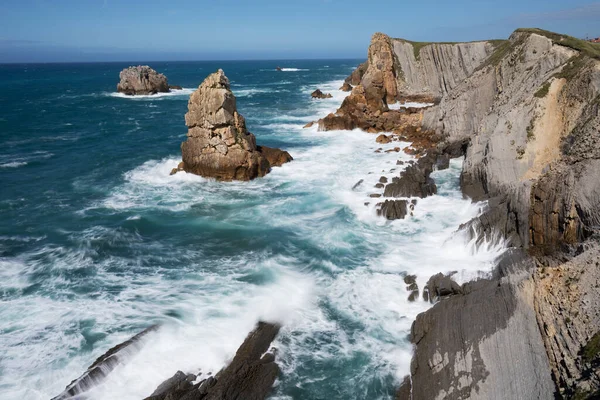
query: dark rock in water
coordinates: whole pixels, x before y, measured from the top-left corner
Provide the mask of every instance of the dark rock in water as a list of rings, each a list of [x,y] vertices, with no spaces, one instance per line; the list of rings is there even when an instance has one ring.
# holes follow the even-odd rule
[[[126,341],[110,349],[96,360],[87,370],[83,375],[71,382],[61,394],[51,400],[63,400],[75,398],[79,399],[81,395],[103,381],[112,370],[123,361],[126,356],[131,356],[141,348],[141,340],[149,333],[157,330],[159,325],[153,325]]]
[[[386,186],[384,193],[384,197],[419,197],[423,198],[437,193],[437,187],[430,175],[433,170],[432,166],[435,159],[431,157],[422,157],[417,163],[409,165],[398,177],[393,178],[391,183]]]
[[[423,293],[423,296],[426,301],[428,300],[432,303],[443,297],[462,293],[461,287],[449,276],[445,276],[441,273],[438,273],[430,278],[427,283]]]
[[[369,197],[372,198],[377,198],[381,197],[381,194],[377,193],[373,193],[375,194],[370,194]]]
[[[169,85],[169,89],[172,90],[182,90],[183,88],[181,86],[177,85]]]
[[[249,180],[266,175],[270,171],[272,166],[278,166],[293,159],[288,153],[279,149],[257,146],[255,136],[246,129],[245,119],[237,111],[235,95],[231,92],[229,81],[221,69],[209,75],[194,93],[190,97],[185,120],[188,127],[187,141],[182,143],[181,147],[183,162],[183,169],[187,172],[224,181],[239,180]]]
[[[282,68],[279,66],[277,66],[276,69],[278,71],[282,71]]]
[[[379,180],[380,183],[387,183],[388,181],[387,177],[383,176],[381,176]]]
[[[319,89],[317,89],[311,94],[312,98],[313,98],[321,99],[332,98],[332,95],[329,93],[326,94],[324,93]]]
[[[344,82],[344,83],[340,89],[338,89],[345,92],[349,92],[352,91],[352,87],[353,88],[348,82]]]
[[[390,143],[392,140],[390,137],[384,134],[380,134],[382,135],[377,136],[376,141],[377,143],[384,144]]]
[[[279,373],[279,368],[275,362],[275,354],[266,352],[280,330],[280,325],[263,322],[259,322],[255,330],[250,333],[238,350],[231,363],[214,377],[210,376],[198,384],[192,384],[194,375],[186,375],[180,370],[171,378],[161,384],[147,400],[264,400],[271,390],[273,384]]]
[[[352,188],[352,190],[354,190],[360,186],[364,181],[363,179],[359,180]]]
[[[419,296],[419,291],[418,286],[416,282],[416,276],[414,275],[408,275],[404,277],[404,281],[407,286],[406,285],[406,290],[410,292],[408,299],[408,300],[412,302],[417,300]]]
[[[389,220],[403,219],[407,214],[407,200],[386,200],[381,206],[381,208],[377,210],[377,214],[384,217]]]
[[[438,170],[444,170],[449,168],[450,158],[447,154],[442,154],[437,157],[435,165],[435,169]]]
[[[373,187],[380,189],[384,188],[386,186],[382,183],[378,183]]]
[[[120,81],[117,86],[117,91],[129,95],[144,95],[155,94],[161,92],[169,92],[169,87],[166,76],[158,73],[148,66],[131,66],[121,71],[119,77],[120,77]]]

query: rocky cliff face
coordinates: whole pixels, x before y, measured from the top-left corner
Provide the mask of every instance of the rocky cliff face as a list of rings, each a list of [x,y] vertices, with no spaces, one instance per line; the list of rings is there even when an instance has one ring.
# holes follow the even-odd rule
[[[292,157],[286,152],[279,149],[257,146],[255,136],[246,129],[245,119],[237,111],[235,95],[231,92],[229,81],[221,69],[209,76],[190,97],[188,104],[188,111],[185,116],[185,120],[188,127],[188,140],[181,145],[183,162],[180,168],[188,172],[225,181],[238,180],[249,180],[266,175],[270,170],[272,166],[279,166],[286,162],[291,161]]]
[[[169,87],[167,79],[165,75],[157,73],[156,71],[148,66],[131,66],[121,71],[119,77],[120,77],[120,81],[117,86],[117,91],[129,95],[144,95],[155,94],[161,92],[169,92]]]
[[[511,247],[527,249],[539,257],[530,259],[533,266],[495,278],[479,295],[487,296],[487,303],[480,302],[474,292],[441,302],[418,319],[413,328],[413,340],[417,345],[411,373],[413,398],[434,398],[443,394],[448,398],[552,398],[554,390],[561,396],[592,396],[598,389],[598,368],[578,355],[600,328],[600,322],[588,312],[582,317],[574,317],[572,303],[576,299],[585,304],[598,304],[600,291],[589,286],[575,291],[563,277],[566,273],[542,273],[541,265],[550,265],[560,271],[586,271],[597,282],[598,266],[588,262],[597,252],[587,244],[578,250],[576,245],[585,241],[599,228],[600,208],[600,161],[597,149],[600,142],[599,98],[600,90],[600,63],[593,52],[579,46],[575,39],[536,30],[518,30],[463,80],[443,89],[439,104],[427,110],[423,118],[423,130],[431,130],[445,137],[448,142],[469,140],[461,181],[464,194],[476,200],[489,200],[488,211],[468,225],[480,236],[501,237]],[[438,318],[450,316],[458,321],[463,318],[493,329],[486,333],[450,324],[450,328],[439,326]],[[497,304],[516,304],[514,310],[492,322],[484,314],[493,313]],[[456,363],[457,357],[476,350],[483,354],[478,362]],[[435,347],[449,350],[449,362],[441,369]],[[493,296],[508,281],[511,289],[499,299]],[[462,347],[453,339],[454,335],[474,338]],[[508,361],[517,375],[511,377],[503,366]],[[512,343],[499,338],[511,328]],[[417,334],[423,330],[429,331],[430,338]],[[549,369],[555,385],[549,386]],[[554,254],[551,263],[543,254]],[[571,261],[572,253],[583,253]],[[431,382],[440,381],[444,383],[432,387]],[[498,350],[498,357],[489,355]]]
[[[514,32],[508,40],[457,44],[424,44],[374,35],[367,61],[348,78],[356,86],[337,113],[320,120],[321,129],[353,127],[380,129],[389,118],[388,102],[407,99],[434,102],[411,127],[408,139],[417,140],[427,137],[431,144],[423,147],[429,156],[459,148],[465,158],[460,184],[465,195],[475,200],[488,200],[487,212],[464,226],[480,238],[503,240],[513,251],[502,260],[492,278],[464,286],[459,292],[438,302],[432,309],[419,316],[413,326],[411,338],[416,347],[410,374],[398,393],[398,399],[479,399],[502,398],[536,399],[558,397],[594,398],[600,389],[600,324],[596,304],[600,303],[598,251],[596,244],[600,221],[600,48],[569,37],[533,29],[523,29]],[[399,115],[393,123],[406,123],[406,115]],[[579,284],[580,273],[587,281]]]

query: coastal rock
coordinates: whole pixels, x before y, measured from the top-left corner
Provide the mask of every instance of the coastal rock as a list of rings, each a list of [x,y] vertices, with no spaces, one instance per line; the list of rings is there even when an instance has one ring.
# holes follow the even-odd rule
[[[188,111],[185,116],[185,120],[188,127],[188,140],[181,145],[183,164],[183,169],[187,172],[224,181],[239,180],[249,180],[266,175],[270,171],[272,166],[279,166],[285,162],[292,160],[291,156],[283,150],[256,145],[256,139],[246,128],[245,119],[237,112],[235,95],[231,92],[229,81],[221,69],[209,76],[190,97],[188,104]]]
[[[433,170],[433,164],[435,160],[434,156],[420,158],[417,163],[407,166],[405,170],[400,174],[400,177],[394,177],[391,182],[385,186],[384,197],[418,197],[423,198],[437,193],[437,187],[434,181],[430,176]]]
[[[187,375],[180,371],[159,386],[147,400],[262,400],[267,397],[279,373],[279,368],[275,361],[275,354],[268,351],[272,342],[279,333],[280,325],[260,321],[257,326],[247,337],[239,348],[230,364],[213,377],[210,376],[196,384],[191,383],[196,379],[195,375]]]
[[[355,86],[359,84],[360,84],[362,78],[367,68],[368,64],[368,62],[363,62],[365,63],[361,63],[345,80],[345,83]]]
[[[403,279],[406,285],[406,289],[409,293],[408,301],[412,302],[417,300],[419,296],[419,291],[415,275],[406,275]]]
[[[51,400],[64,400],[78,398],[86,392],[103,381],[117,366],[123,363],[125,359],[140,350],[144,337],[150,333],[158,330],[158,325],[153,325],[134,336],[130,339],[110,349],[96,360],[81,376],[70,383],[61,394]]]
[[[169,85],[169,89],[172,90],[182,90],[183,88],[181,86],[177,85]]]
[[[344,82],[344,83],[340,88],[339,90],[346,92],[351,92],[353,88],[351,84],[347,82]]]
[[[377,214],[384,217],[389,220],[404,219],[408,212],[407,206],[408,202],[405,200],[387,200],[382,203],[380,209],[377,210]]]
[[[378,136],[377,135],[376,141],[377,143],[384,144],[390,143],[392,141],[390,137],[386,135],[382,134]]]
[[[117,86],[117,91],[129,95],[146,95],[155,94],[161,92],[169,92],[169,87],[166,76],[158,73],[153,69],[148,66],[131,66],[121,71],[119,75],[120,81]]]
[[[442,298],[453,295],[462,293],[461,287],[449,276],[445,276],[440,273],[432,276],[428,281],[424,290],[423,295],[424,300],[429,301],[433,303]]]
[[[456,294],[435,304],[429,311],[418,315],[411,329],[410,341],[416,345],[409,376],[398,391],[396,400],[418,400],[443,399],[454,400],[471,399],[475,400],[500,399],[554,399],[554,384],[551,378],[550,369],[532,305],[534,300],[533,282],[528,278],[534,265],[531,261],[527,261],[524,252],[507,257],[512,263],[499,268],[512,271],[508,275],[467,283],[463,294]]]
[[[318,89],[311,93],[311,97],[314,98],[321,99],[332,98],[332,95],[329,93],[326,94],[324,93],[319,89]]]

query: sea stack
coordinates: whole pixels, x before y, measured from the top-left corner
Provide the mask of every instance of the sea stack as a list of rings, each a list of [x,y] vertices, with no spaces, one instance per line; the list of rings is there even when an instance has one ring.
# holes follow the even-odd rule
[[[148,66],[139,66],[131,66],[122,70],[119,75],[120,81],[117,86],[117,91],[129,95],[146,95],[155,94],[161,92],[169,92],[169,87],[166,75],[157,73],[156,71]]]
[[[273,166],[280,166],[284,163],[293,160],[288,152],[279,149],[257,146],[255,136],[246,129],[245,119],[237,112],[236,99],[231,90],[229,80],[220,68],[218,71],[208,76],[195,92],[190,97],[188,104],[188,111],[185,116],[185,121],[188,128],[187,139],[181,146],[183,160],[178,169],[191,173],[224,181],[239,180],[245,181],[266,175]]]

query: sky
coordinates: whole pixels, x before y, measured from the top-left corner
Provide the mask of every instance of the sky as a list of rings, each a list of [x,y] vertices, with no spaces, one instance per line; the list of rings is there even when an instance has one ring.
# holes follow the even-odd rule
[[[435,1],[415,0],[179,0],[0,0],[0,62],[64,62],[288,59],[335,58],[365,58],[371,35],[377,32],[416,41],[468,41],[508,37],[517,27],[537,27],[582,38],[600,36],[600,2],[572,0],[506,0],[502,1],[474,0]]]

